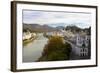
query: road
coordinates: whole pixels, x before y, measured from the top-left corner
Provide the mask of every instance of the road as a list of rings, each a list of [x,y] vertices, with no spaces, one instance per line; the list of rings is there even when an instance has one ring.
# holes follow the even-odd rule
[[[65,38],[65,42],[69,43],[71,45],[72,49],[72,50],[70,54],[70,60],[77,60],[81,58],[78,54],[80,49],[80,47],[72,43],[66,39]],[[76,53],[77,53],[77,54],[76,55]]]

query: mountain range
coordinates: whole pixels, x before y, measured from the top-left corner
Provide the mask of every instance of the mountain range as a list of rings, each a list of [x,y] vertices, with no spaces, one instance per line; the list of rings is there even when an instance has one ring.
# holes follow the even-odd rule
[[[49,23],[48,25],[46,24],[42,25],[38,24],[25,24],[24,22],[23,27],[23,31],[30,30],[32,32],[46,32],[59,31],[62,29],[65,29],[67,32],[67,30],[71,30],[71,32],[76,33],[83,31],[89,34],[90,34],[91,30],[91,27],[82,29],[82,28],[79,27],[75,25],[68,26],[64,27],[65,26],[60,26],[60,25],[55,27],[51,27]]]
[[[33,32],[48,32],[55,31],[59,31],[59,29],[57,28],[51,27],[47,25],[43,25],[35,24],[23,24],[23,30],[29,30]]]

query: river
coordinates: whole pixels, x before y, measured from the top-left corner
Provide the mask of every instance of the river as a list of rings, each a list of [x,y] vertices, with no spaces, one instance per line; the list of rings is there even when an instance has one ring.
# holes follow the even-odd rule
[[[43,36],[43,33],[39,34],[37,34],[38,36],[35,40],[31,42],[24,46],[23,47],[23,54],[22,52],[23,56],[23,62],[33,62],[37,60],[38,60],[38,59],[42,54],[45,44],[47,44],[48,39]]]

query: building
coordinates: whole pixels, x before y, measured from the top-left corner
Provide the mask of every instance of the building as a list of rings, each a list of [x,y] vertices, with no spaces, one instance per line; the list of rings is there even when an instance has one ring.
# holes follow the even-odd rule
[[[88,56],[89,47],[90,41],[89,43],[90,39],[90,36],[85,34],[76,34],[75,37],[74,37],[71,39],[74,43],[75,45],[73,49],[71,50],[74,52],[78,55],[81,56]]]
[[[47,32],[46,35],[49,36],[57,36],[64,37],[63,33],[60,31],[55,31],[51,32]]]
[[[82,46],[84,43],[86,47],[88,47],[90,38],[88,35],[84,35],[76,34],[75,39],[77,47],[78,46],[82,47]]]
[[[34,36],[36,36],[36,33],[32,33],[28,31],[27,32],[23,32],[23,40],[27,40],[33,37]]]

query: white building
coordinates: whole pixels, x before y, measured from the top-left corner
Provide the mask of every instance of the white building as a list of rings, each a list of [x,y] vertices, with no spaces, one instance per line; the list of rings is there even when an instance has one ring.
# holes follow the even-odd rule
[[[49,32],[45,34],[48,36],[57,36],[64,37],[63,33],[59,31],[55,31],[53,32]]]
[[[71,50],[74,51],[77,55],[82,56],[88,56],[88,48],[89,44],[90,36],[89,36],[85,34],[76,34],[75,38],[74,36],[73,38],[74,44],[75,42],[76,47],[74,47],[74,49]]]
[[[30,33],[29,31],[27,32],[23,32],[23,40],[25,40],[29,39],[34,36],[36,36],[36,33]]]
[[[84,43],[86,47],[88,47],[90,38],[88,35],[84,35],[76,34],[75,38],[76,44],[76,45],[81,47]]]

